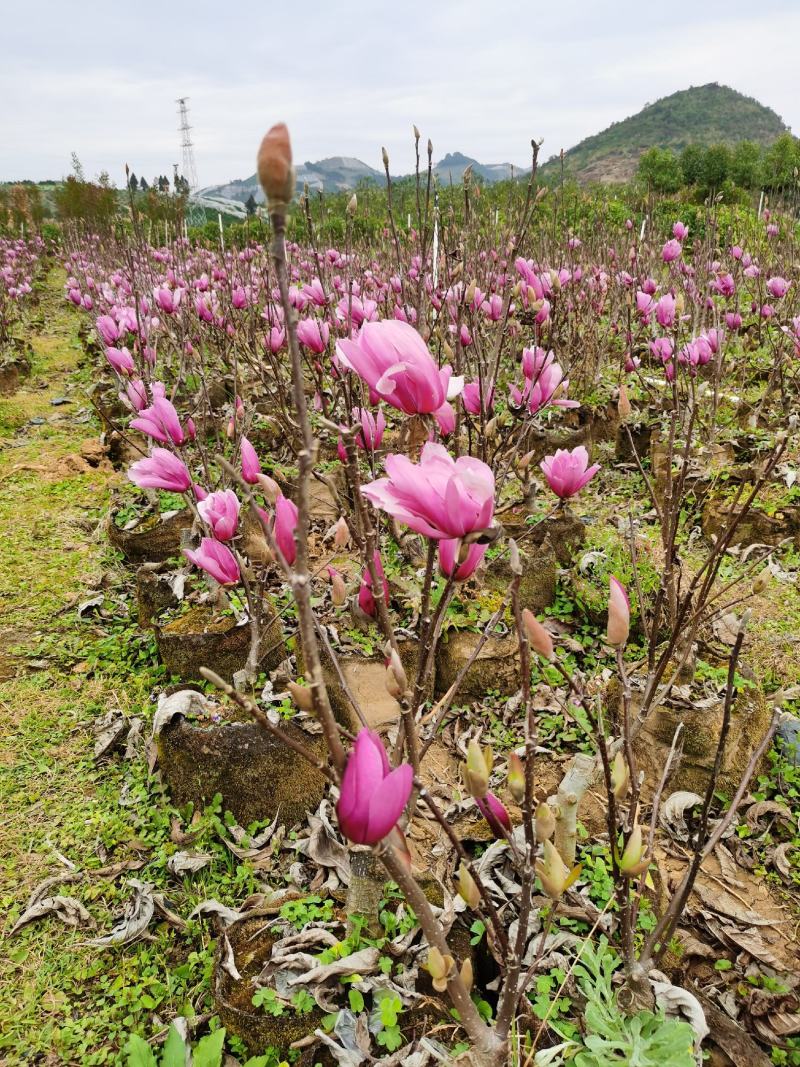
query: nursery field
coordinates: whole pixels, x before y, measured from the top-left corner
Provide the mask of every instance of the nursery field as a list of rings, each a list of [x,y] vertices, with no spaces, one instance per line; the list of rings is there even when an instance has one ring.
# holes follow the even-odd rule
[[[0,1060],[6,1064],[345,1065],[576,1067],[800,1064],[800,250],[797,223],[786,213],[652,203],[635,216],[537,191],[535,172],[499,207],[485,205],[469,175],[446,209],[436,206],[423,168],[404,220],[387,196],[381,230],[361,226],[356,195],[342,212],[342,239],[329,245],[308,202],[295,203],[288,133],[276,126],[262,144],[258,165],[270,216],[266,237],[244,241],[149,243],[137,218],[98,233],[65,226],[58,239],[0,237],[0,901]]]

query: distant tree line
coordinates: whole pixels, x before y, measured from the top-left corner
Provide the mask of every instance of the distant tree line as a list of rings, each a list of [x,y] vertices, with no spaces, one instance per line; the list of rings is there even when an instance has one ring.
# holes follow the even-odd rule
[[[672,194],[688,187],[695,188],[701,195],[711,195],[733,189],[777,191],[787,189],[797,182],[800,171],[800,141],[788,132],[777,138],[769,147],[763,147],[752,141],[742,141],[734,145],[718,144],[708,146],[689,144],[679,154],[671,149],[651,148],[641,156],[637,174],[638,180],[657,193]]]

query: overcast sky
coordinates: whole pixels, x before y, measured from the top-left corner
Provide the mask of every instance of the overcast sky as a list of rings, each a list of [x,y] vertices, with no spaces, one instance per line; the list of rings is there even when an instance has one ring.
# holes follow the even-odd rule
[[[800,1],[674,0],[669,3],[505,0],[407,0],[390,4],[349,0],[244,3],[120,0],[0,0],[0,180],[60,178],[69,172],[71,151],[77,151],[88,176],[107,168],[116,183],[124,182],[124,163],[148,179],[180,160],[176,96],[189,96],[198,175],[202,186],[252,174],[259,137],[275,120],[289,123],[297,162],[333,155],[353,155],[380,169],[380,145],[388,147],[393,174],[412,168],[412,123],[433,140],[435,159],[456,149],[485,162],[528,164],[530,138],[544,138],[543,159],[674,91],[718,80],[771,106],[797,133],[800,129]]]

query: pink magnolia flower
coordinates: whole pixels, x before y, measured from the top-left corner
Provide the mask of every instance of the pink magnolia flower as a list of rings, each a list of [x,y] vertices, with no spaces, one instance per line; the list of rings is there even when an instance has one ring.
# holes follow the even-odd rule
[[[458,395],[464,381],[457,379],[450,383],[451,371],[449,365],[439,369],[419,333],[412,326],[398,320],[383,320],[364,324],[355,340],[342,339],[336,344],[337,355],[344,366],[359,375],[378,396],[394,407],[410,415],[432,413],[443,407],[449,396]]]
[[[203,537],[198,550],[184,549],[183,553],[194,564],[205,571],[221,585],[230,586],[237,584],[240,578],[239,566],[232,552],[224,545],[213,538]]]
[[[648,346],[653,355],[665,362],[673,357],[673,341],[668,337],[658,337],[648,343]]]
[[[275,516],[272,533],[276,543],[287,563],[291,566],[296,558],[297,548],[295,540],[295,532],[298,520],[298,507],[281,493],[277,498],[275,504]]]
[[[261,469],[260,464],[255,449],[246,437],[241,437],[240,447],[242,475],[245,482],[249,484],[257,484]]]
[[[779,276],[774,276],[767,281],[766,286],[767,291],[772,298],[779,299],[786,295],[791,283],[785,279]]]
[[[717,276],[711,287],[714,291],[725,297],[729,297],[733,295],[736,288],[733,276],[729,273],[724,273]]]
[[[487,792],[484,798],[475,798],[476,804],[497,838],[503,838],[512,828],[510,817],[504,805],[492,792]]]
[[[674,296],[669,293],[665,293],[658,301],[655,306],[655,310],[656,320],[662,328],[668,328],[674,323],[676,312],[676,301]]]
[[[737,312],[727,312],[725,315],[725,320],[727,328],[733,331],[740,329],[742,325],[743,321],[742,315]]]
[[[240,509],[240,503],[234,491],[227,488],[227,490],[212,492],[198,502],[198,511],[201,517],[211,529],[214,537],[220,541],[228,541],[236,534]]]
[[[498,294],[493,292],[481,305],[481,312],[491,321],[499,321],[502,315],[503,305],[503,298]]]
[[[462,400],[465,410],[471,414],[475,415],[479,415],[481,410],[481,383],[477,381],[465,384],[462,395]],[[483,387],[483,399],[485,412],[491,410],[493,406],[494,396],[494,387],[485,383]]]
[[[679,258],[681,254],[681,245],[679,240],[673,238],[665,243],[662,249],[662,258],[665,263],[671,262]]]
[[[120,393],[119,395],[123,402],[133,410],[138,412],[147,406],[148,401],[146,387],[143,381],[139,379],[135,379],[128,382],[124,393]]]
[[[654,305],[651,295],[642,290],[637,290],[635,298],[637,311],[641,316],[646,317],[652,313]]]
[[[535,414],[550,404],[565,408],[574,408],[579,406],[578,402],[567,399],[566,394],[570,381],[564,378],[564,372],[552,351],[545,353],[544,348],[523,349],[522,368],[527,383],[517,401],[516,395],[512,394],[516,407],[525,401],[531,414]]]
[[[128,479],[139,487],[161,489],[174,492],[184,492],[191,488],[192,480],[186,465],[166,449],[157,447],[152,450],[151,456],[139,460],[132,464],[128,472]]]
[[[367,615],[372,618],[377,618],[377,607],[374,596],[370,569],[366,567],[363,573],[357,600],[359,608]],[[379,554],[376,549],[373,558],[377,576],[383,587],[384,599],[388,606],[390,593],[388,583],[385,576]]]
[[[159,309],[166,314],[173,314],[177,312],[182,298],[183,290],[179,288],[174,290],[169,289],[165,286],[161,286],[154,289],[153,293],[155,302]]]
[[[382,743],[377,734],[362,728],[349,755],[342,779],[337,809],[338,822],[345,837],[358,844],[374,845],[390,833],[405,809],[413,787],[413,768],[405,762],[392,770]]]
[[[106,346],[113,346],[120,337],[122,332],[114,318],[109,315],[100,315],[96,321],[96,328]]]
[[[107,347],[105,350],[106,357],[110,365],[120,374],[126,375],[130,374],[136,369],[133,358],[129,350],[125,347],[121,348]]]
[[[622,646],[627,642],[630,625],[630,608],[629,599],[625,587],[614,577],[610,577],[610,585],[608,607],[607,638],[608,643],[615,646]]]
[[[363,450],[374,450],[380,448],[386,425],[386,420],[383,411],[379,409],[376,417],[366,408],[353,407],[351,414],[354,421],[360,423],[361,428],[356,434],[355,439],[357,446]]]
[[[297,324],[297,335],[300,342],[313,353],[320,354],[324,352],[329,341],[330,329],[327,322],[320,324],[318,320],[311,318],[303,318]]]
[[[465,455],[454,461],[442,445],[428,442],[423,448],[419,464],[414,464],[405,455],[393,454],[386,457],[385,466],[388,477],[376,480],[362,487],[362,493],[374,506],[398,519],[415,531],[433,539],[462,538],[471,533],[486,529],[491,525],[494,511],[494,476],[492,470],[481,461]]]
[[[284,327],[275,326],[271,326],[268,341],[268,346],[271,352],[274,354],[280,351],[284,344],[286,334]]]
[[[465,581],[473,575],[485,556],[488,546],[476,543],[463,546],[459,538],[453,539],[440,539],[438,547],[439,569],[445,577],[454,577],[455,581]]]
[[[150,407],[141,410],[136,418],[131,421],[131,427],[158,441],[165,443],[171,442],[180,446],[186,439],[174,405],[164,397],[155,396]]]
[[[672,228],[673,237],[681,242],[688,236],[689,230],[688,226],[681,221],[676,221]]]
[[[562,500],[568,499],[577,494],[594,476],[599,469],[599,463],[588,467],[589,458],[587,450],[584,446],[578,446],[571,450],[558,449],[554,455],[546,456],[541,462],[540,466],[551,489]]]

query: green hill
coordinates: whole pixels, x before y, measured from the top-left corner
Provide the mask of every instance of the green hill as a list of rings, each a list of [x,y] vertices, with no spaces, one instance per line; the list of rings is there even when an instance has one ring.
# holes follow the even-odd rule
[[[641,111],[584,140],[564,153],[564,173],[582,183],[599,181],[620,182],[633,178],[641,154],[650,147],[671,148],[678,152],[691,143],[703,145],[752,141],[762,146],[770,144],[788,128],[777,114],[757,101],[726,86],[712,83],[679,91],[645,106]],[[542,178],[557,179],[560,174],[560,159],[555,155],[541,169]]]

